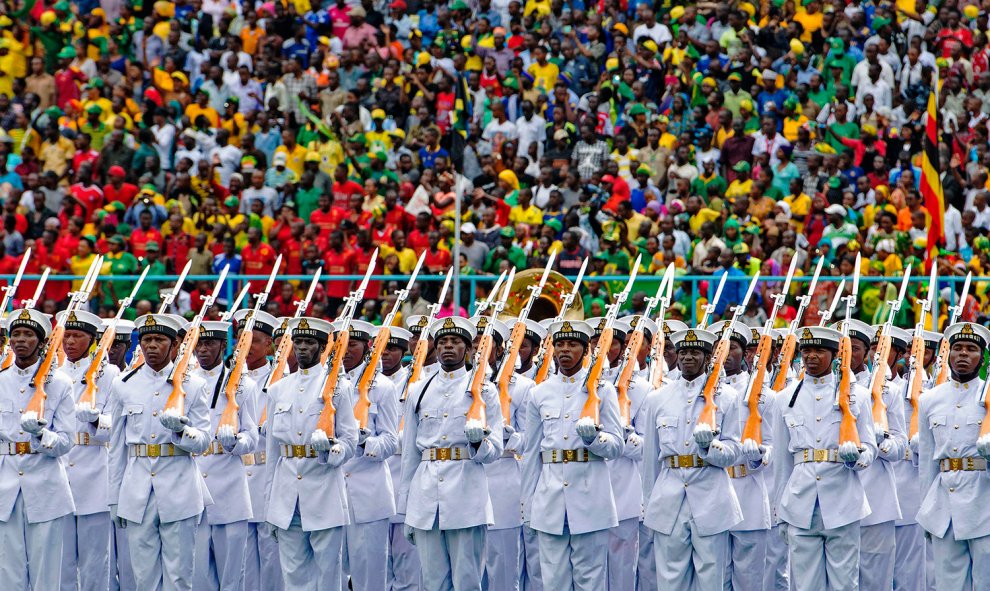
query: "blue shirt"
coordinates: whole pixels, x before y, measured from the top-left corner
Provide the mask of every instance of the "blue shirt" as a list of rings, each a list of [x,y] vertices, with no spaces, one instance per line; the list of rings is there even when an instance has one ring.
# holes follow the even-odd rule
[[[229,265],[228,271],[228,275],[240,274],[242,267],[242,257],[236,253],[230,258],[224,253],[215,256],[212,269],[213,273],[219,273],[225,266]],[[233,302],[239,289],[238,281],[231,279],[227,279],[220,293],[219,298],[225,299],[229,302]]]
[[[450,158],[449,154],[444,148],[439,148],[434,152],[429,152],[425,146],[419,149],[418,154],[424,168],[434,168],[436,158],[441,157]]]
[[[746,274],[738,268],[734,266],[728,269],[728,277],[722,292],[713,313],[723,316],[730,305],[735,306],[742,302],[748,288],[748,283]],[[709,302],[714,298],[715,292],[723,274],[727,271],[723,268],[714,272],[708,287],[708,298]]]

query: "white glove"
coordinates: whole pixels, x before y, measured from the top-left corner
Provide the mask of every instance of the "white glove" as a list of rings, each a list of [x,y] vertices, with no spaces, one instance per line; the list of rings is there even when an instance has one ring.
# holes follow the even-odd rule
[[[626,439],[626,444],[635,447],[641,446],[643,442],[643,438],[634,431],[629,433]]]
[[[694,438],[699,447],[703,449],[708,449],[714,439],[714,432],[710,426],[704,423],[698,423],[694,430]]]
[[[126,528],[127,524],[127,520],[126,520],[117,516],[117,504],[109,505],[111,517],[112,522],[119,528]]]
[[[334,440],[329,449],[327,464],[332,467],[338,467],[343,464],[345,460],[344,447]]]
[[[38,418],[37,413],[32,411],[23,414],[21,418],[21,429],[35,436],[39,436],[42,430],[47,424],[47,420],[43,418]]]
[[[878,442],[878,447],[879,451],[885,454],[889,454],[891,450],[893,444],[891,438],[885,438]]]
[[[311,447],[318,452],[326,452],[330,451],[331,443],[326,433],[321,429],[317,429],[312,433],[310,443]]]
[[[582,438],[585,444],[589,444],[593,442],[598,435],[599,431],[599,427],[590,420],[580,419],[575,426],[576,433]]]
[[[225,450],[230,450],[234,448],[238,441],[238,433],[235,432],[232,425],[221,425],[218,429],[216,437],[217,440]]]
[[[50,449],[54,447],[58,441],[58,437],[56,433],[52,431],[47,429],[43,429],[41,433],[41,443],[42,447]]]
[[[978,439],[977,444],[977,451],[980,456],[985,459],[990,459],[990,436],[983,436]]]
[[[879,446],[884,440],[888,439],[887,435],[882,428],[881,424],[874,423],[874,431],[876,444]]]
[[[465,427],[464,433],[468,441],[473,444],[478,444],[482,442],[486,435],[484,427],[477,425],[471,425]]]
[[[840,445],[838,451],[839,458],[844,462],[848,463],[852,463],[856,462],[860,459],[861,453],[857,446],[851,442],[845,442]]]
[[[190,422],[188,417],[166,411],[161,414],[160,421],[165,428],[177,433],[181,433]]]
[[[919,450],[919,445],[920,439],[918,434],[916,434],[910,438],[909,443],[910,448],[913,454],[918,454]]]
[[[785,545],[789,544],[788,535],[788,524],[783,522],[778,526],[779,533]]]
[[[100,417],[100,413],[94,406],[87,404],[77,404],[75,408],[76,416],[77,420],[82,423],[93,423],[98,421]]]
[[[507,441],[516,431],[510,424],[503,424],[503,439]]]
[[[403,535],[411,545],[416,545],[415,538],[415,531],[413,527],[409,525],[403,525]]]
[[[364,445],[369,437],[371,436],[371,431],[367,429],[359,429],[358,436],[358,445]]]
[[[742,445],[742,452],[746,460],[750,462],[758,462],[762,460],[767,448],[759,444],[753,439],[746,439]]]

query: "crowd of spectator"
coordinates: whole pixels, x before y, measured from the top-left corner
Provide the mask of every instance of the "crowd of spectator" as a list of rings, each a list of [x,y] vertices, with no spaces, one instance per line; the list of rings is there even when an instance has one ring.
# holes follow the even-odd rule
[[[783,275],[795,256],[804,275],[824,256],[828,274],[848,274],[860,252],[864,274],[897,277],[909,266],[920,276],[937,259],[941,275],[990,274],[990,162],[987,122],[990,111],[990,53],[987,11],[977,2],[827,0],[673,3],[642,0],[473,0],[251,1],[38,0],[0,5],[0,199],[3,217],[0,274],[13,274],[27,246],[33,249],[28,271],[83,274],[96,254],[105,256],[104,275],[93,307],[108,315],[133,284],[131,277],[150,265],[152,275],[176,274],[191,260],[191,275],[210,275],[229,264],[231,273],[266,275],[281,252],[286,275],[309,274],[319,268],[330,277],[317,292],[314,314],[332,314],[351,286],[331,276],[364,273],[375,247],[380,249],[379,274],[408,274],[426,250],[425,272],[437,274],[456,264],[463,274],[496,274],[508,267],[542,267],[554,251],[557,270],[571,276],[591,256],[585,303],[589,316],[602,308],[615,286],[594,276],[627,274],[636,255],[642,255],[641,274],[659,274],[671,263],[685,275]],[[919,192],[926,105],[934,92],[940,113],[940,169],[944,195],[944,240],[928,245],[932,215]],[[893,283],[867,283],[856,313],[867,321],[881,317]],[[374,282],[359,316],[377,322],[388,311],[387,283]],[[284,282],[268,303],[276,314],[288,314],[306,282]],[[39,305],[55,311],[72,286],[53,280]],[[764,283],[746,321],[759,325],[775,283]],[[147,310],[169,284],[155,280],[142,286],[138,311]],[[189,282],[179,310],[195,309],[210,282]],[[836,283],[821,282],[811,311],[830,300]],[[673,313],[690,316],[690,290],[683,289]],[[731,281],[718,313],[747,285]],[[985,300],[976,297],[965,313],[978,316]],[[459,214],[460,260],[452,260]],[[231,282],[221,296],[231,300],[239,286]],[[902,322],[914,323],[909,305]]]

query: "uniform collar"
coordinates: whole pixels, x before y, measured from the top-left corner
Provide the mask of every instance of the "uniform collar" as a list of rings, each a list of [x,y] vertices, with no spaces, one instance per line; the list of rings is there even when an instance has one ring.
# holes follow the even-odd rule
[[[323,368],[321,364],[318,363],[313,366],[309,368],[304,369],[300,367],[298,368],[296,373],[302,376],[312,376],[317,375],[321,372]]]
[[[15,375],[20,376],[33,376],[41,362],[40,357],[39,360],[27,368],[23,369],[16,365],[16,360],[11,367],[15,372]],[[13,354],[12,352],[9,354]]]
[[[809,383],[812,385],[830,385],[835,384],[836,378],[834,372],[827,372],[824,376],[818,377],[806,376],[804,381]]]
[[[458,369],[451,372],[447,372],[438,366],[438,376],[443,380],[455,380],[464,376],[467,375],[467,370],[466,366],[463,366]]]
[[[560,382],[567,384],[579,383],[583,383],[587,374],[587,369],[583,368],[578,371],[578,372],[571,376],[568,376],[559,371],[556,375]]]
[[[355,381],[362,376],[365,368],[367,364],[366,362],[362,362],[354,368],[346,373],[351,380]]]
[[[681,376],[680,379],[684,381],[685,385],[688,389],[691,389],[703,387],[707,379],[707,373],[703,373],[691,381]]]
[[[950,378],[954,390],[977,390],[979,385],[980,378],[978,376],[966,382],[959,382],[954,379]]]
[[[91,361],[90,360],[89,356],[85,356],[75,362],[70,361],[67,359],[62,369],[71,370],[77,370],[83,367],[89,367],[87,361]]]
[[[222,362],[217,364],[213,369],[207,370],[201,366],[199,369],[203,376],[210,377],[218,376],[222,373],[224,366]]]
[[[271,362],[269,362],[253,370],[249,369],[247,371],[248,376],[254,378],[261,376],[265,374],[271,370],[272,366]]]

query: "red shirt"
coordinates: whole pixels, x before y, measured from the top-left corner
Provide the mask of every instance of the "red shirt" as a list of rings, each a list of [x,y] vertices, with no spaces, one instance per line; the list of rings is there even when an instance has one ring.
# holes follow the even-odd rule
[[[105,185],[103,190],[105,199],[107,203],[118,201],[122,203],[126,206],[129,206],[139,191],[138,186],[128,183],[123,183],[119,189],[115,188],[112,184]]]
[[[193,237],[183,232],[174,232],[164,239],[163,251],[165,257],[171,259],[173,267],[173,272],[178,272],[183,269],[188,259],[189,251],[192,247],[194,243]]]
[[[407,241],[407,246],[413,250],[418,256],[425,250],[427,250],[429,246],[428,234],[429,230],[425,232],[421,232],[418,230],[413,230],[408,234]]]
[[[401,205],[397,205],[396,207],[389,209],[385,216],[385,221],[387,226],[391,226],[396,229],[400,229],[407,232],[415,226],[415,217],[409,214]]]
[[[22,259],[11,255],[5,255],[0,258],[0,275],[14,275],[17,271],[21,260]]]
[[[72,170],[78,171],[81,165],[90,162],[94,163],[98,160],[100,153],[90,148],[90,150],[86,152],[77,152],[73,158],[72,165]],[[92,177],[97,179],[97,172],[94,165]]]
[[[84,82],[88,79],[81,71],[75,68],[67,68],[57,71],[55,75],[56,97],[57,106],[65,111],[66,104],[73,99],[79,100],[81,96],[80,88],[77,82]]]
[[[69,193],[76,199],[81,202],[86,209],[85,218],[88,220],[96,210],[104,206],[103,200],[104,198],[102,190],[96,185],[83,186],[80,182],[69,186]]]
[[[354,252],[346,249],[338,253],[332,249],[328,249],[324,254],[324,267],[327,276],[351,275],[355,273],[355,269]],[[337,280],[328,282],[326,293],[328,297],[337,298],[342,298],[349,295],[351,283],[350,281]]]
[[[370,230],[371,240],[374,246],[379,247],[385,245],[392,246],[391,235],[396,228],[386,225],[386,227],[381,230],[373,228]]]
[[[274,267],[275,259],[277,255],[274,249],[269,245],[265,243],[260,243],[255,247],[248,243],[243,249],[241,253],[243,264],[242,268],[245,275],[269,275]],[[256,294],[260,292],[264,287],[264,281],[252,281],[249,293]]]
[[[300,242],[290,236],[281,240],[281,247],[280,252],[282,253],[286,268],[286,274],[295,275],[301,274],[302,248]]]
[[[150,228],[146,231],[136,227],[131,233],[130,240],[131,251],[134,256],[140,258],[146,256],[146,249],[148,242],[156,242],[160,247],[162,244],[162,237],[159,231],[154,228]]]
[[[81,240],[81,236],[75,236],[65,231],[58,239],[56,242],[56,248],[64,251],[66,255],[65,260],[60,268],[67,268],[68,259],[77,251],[78,244]]]
[[[363,195],[363,187],[359,184],[350,180],[346,180],[342,183],[334,182],[332,187],[333,201],[333,205],[336,207],[348,208],[351,196],[355,194]]]
[[[25,270],[25,274],[39,275],[45,267],[49,267],[54,275],[66,270],[70,254],[56,242],[50,249],[42,241],[38,239],[33,248],[32,255]],[[59,303],[67,297],[70,289],[70,281],[52,281],[47,282],[45,286],[45,297]],[[23,280],[20,287],[19,292],[25,295],[20,299],[26,299],[32,297],[38,285],[38,280]]]
[[[331,208],[330,211],[325,212],[319,209],[311,211],[309,223],[319,226],[321,236],[328,236],[331,232],[339,227],[340,222],[343,218],[340,215],[341,211],[337,208]]]
[[[374,249],[367,251],[358,248],[354,250],[354,261],[356,265],[354,274],[359,275],[364,275],[367,271]],[[377,299],[381,297],[383,282],[379,280],[374,280],[369,282],[365,292],[365,299]],[[380,260],[376,265],[378,270],[372,274],[381,274]]]
[[[438,249],[435,253],[427,248],[424,260],[424,267],[432,273],[444,273],[451,265],[452,258],[449,251]]]

